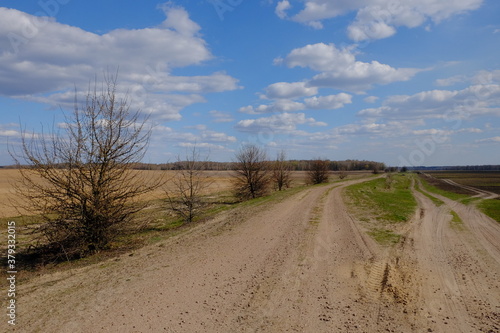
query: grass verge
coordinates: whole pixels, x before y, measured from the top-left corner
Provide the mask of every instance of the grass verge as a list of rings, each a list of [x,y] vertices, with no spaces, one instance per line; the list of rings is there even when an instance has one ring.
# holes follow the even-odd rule
[[[417,206],[417,203],[411,192],[411,188],[413,176],[406,174],[391,174],[384,178],[380,178],[370,181],[350,186],[346,190],[345,194],[347,195],[351,212],[356,215],[359,220],[363,221],[365,226],[368,230],[368,234],[374,238],[379,243],[383,245],[390,245],[398,243],[401,236],[398,232],[398,225],[409,221],[413,215]]]
[[[486,215],[490,217],[499,223],[500,223],[500,199],[482,199],[475,197],[469,195],[456,193],[444,190],[430,184],[425,177],[421,177],[422,182],[422,186],[429,192],[441,195],[445,197],[459,202],[465,205],[473,204],[477,204],[477,208],[481,211]]]
[[[421,182],[422,186],[426,191],[443,196],[452,200],[459,201],[459,202],[471,200],[471,196],[466,194],[462,194],[444,190],[434,185],[430,184],[427,178],[428,177],[421,176]]]
[[[477,204],[477,206],[482,212],[493,219],[497,222],[500,223],[500,200],[498,199],[486,199]]]

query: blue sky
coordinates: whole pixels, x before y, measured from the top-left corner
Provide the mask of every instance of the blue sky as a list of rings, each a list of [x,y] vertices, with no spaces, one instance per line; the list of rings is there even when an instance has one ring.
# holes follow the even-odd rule
[[[61,109],[71,111],[75,88],[85,94],[90,80],[107,70],[119,68],[119,96],[128,92],[132,108],[149,115],[153,126],[152,139],[145,162],[160,163],[174,160],[195,144],[214,161],[230,161],[242,144],[251,143],[262,146],[272,158],[283,148],[290,159],[328,158],[333,160],[366,159],[381,161],[389,165],[445,165],[500,164],[500,2],[493,0],[283,0],[273,0],[121,1],[42,0],[38,1],[2,1],[0,9],[0,165],[13,163],[6,149],[19,146],[21,127],[34,132],[65,126]]]

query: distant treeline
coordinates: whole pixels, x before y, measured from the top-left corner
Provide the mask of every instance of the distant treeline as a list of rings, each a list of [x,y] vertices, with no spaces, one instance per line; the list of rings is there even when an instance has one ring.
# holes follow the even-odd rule
[[[329,161],[329,169],[332,171],[361,171],[365,170],[390,171],[392,172],[400,170],[402,168],[391,167],[387,167],[384,163],[372,161],[361,160],[346,160],[344,161]],[[500,171],[500,165],[471,165],[467,166],[432,166],[428,167],[424,166],[414,166],[403,167],[403,170],[439,171]],[[138,170],[182,170],[185,162],[178,162],[155,164],[141,163],[132,165],[132,168]],[[214,171],[234,170],[236,166],[234,162],[217,162],[207,161],[203,162],[205,170]],[[307,171],[311,160],[289,160],[291,171]],[[8,166],[0,166],[0,169],[13,169],[18,167],[14,165]],[[61,165],[60,168],[65,168],[65,165]]]
[[[383,171],[387,168],[384,163],[372,161],[347,160],[343,161],[329,161],[329,169],[332,171],[355,171],[372,170]],[[186,162],[180,161],[178,162],[160,164],[138,164],[134,166],[134,169],[143,170],[182,170]],[[236,168],[236,164],[232,162],[213,162],[209,161],[207,162],[203,162],[205,170],[212,170],[216,171],[229,170],[233,170]],[[304,171],[309,170],[310,160],[290,160],[289,163],[292,171]]]
[[[500,171],[500,165],[471,165],[467,166],[438,166],[426,167],[422,166],[412,167],[408,167],[409,170],[433,171]]]

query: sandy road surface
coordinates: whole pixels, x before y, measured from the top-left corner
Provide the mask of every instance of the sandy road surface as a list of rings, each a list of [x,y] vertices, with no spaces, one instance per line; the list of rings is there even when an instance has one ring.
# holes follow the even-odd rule
[[[421,206],[400,245],[390,249],[379,248],[360,228],[347,212],[341,194],[342,188],[357,181],[306,189],[280,202],[226,212],[210,222],[196,226],[190,231],[127,256],[75,271],[47,275],[20,286],[18,332],[330,332],[497,332],[499,328],[500,296],[499,286],[500,266],[498,259],[499,229],[497,225],[490,225],[494,242],[485,244],[481,229],[472,228],[475,218],[450,202],[438,209],[425,197],[417,194]],[[462,230],[450,227],[449,204],[465,220]]]
[[[431,200],[419,193],[415,192],[420,208],[420,212],[411,227],[403,244],[396,250],[399,261],[407,264],[406,269],[412,268],[414,272],[407,280],[403,288],[406,293],[405,307],[408,313],[412,313],[414,321],[423,327],[427,326],[436,332],[498,332],[500,327],[500,228],[498,224],[472,207],[468,207],[441,196],[432,194],[446,203],[437,208]],[[452,209],[460,218],[463,223],[453,223],[451,213]]]

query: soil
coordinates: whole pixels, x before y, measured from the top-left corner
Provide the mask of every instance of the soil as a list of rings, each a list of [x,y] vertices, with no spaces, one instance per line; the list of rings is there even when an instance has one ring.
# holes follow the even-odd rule
[[[19,286],[18,319],[14,332],[336,332],[499,332],[500,326],[500,226],[473,208],[439,196],[446,203],[438,208],[426,197],[415,191],[419,207],[398,245],[391,247],[378,246],[362,229],[361,225],[348,212],[342,198],[343,187],[362,180],[311,187],[279,201],[224,212],[211,221],[197,225],[183,233],[132,253],[98,264],[74,270],[43,275]],[[451,223],[451,210],[455,211],[464,223]],[[0,331],[4,331],[6,323],[5,317],[0,324]]]

